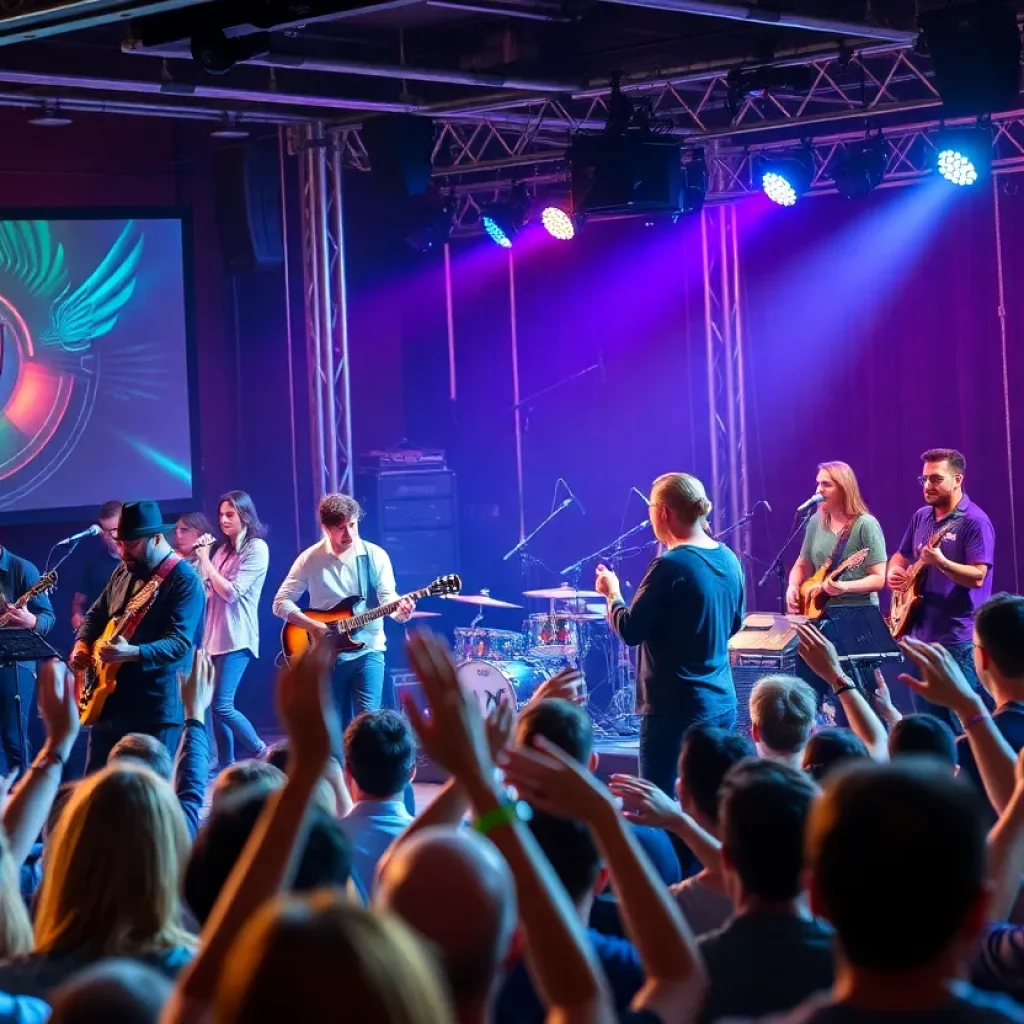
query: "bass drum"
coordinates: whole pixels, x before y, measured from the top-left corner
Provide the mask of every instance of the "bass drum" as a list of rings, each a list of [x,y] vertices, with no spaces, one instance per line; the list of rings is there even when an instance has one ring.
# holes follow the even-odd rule
[[[474,694],[478,699],[482,713],[486,716],[502,699],[513,709],[519,709],[527,703],[541,684],[554,674],[550,669],[534,662],[524,661],[492,661],[472,660],[463,663],[457,667],[457,677],[465,692]]]

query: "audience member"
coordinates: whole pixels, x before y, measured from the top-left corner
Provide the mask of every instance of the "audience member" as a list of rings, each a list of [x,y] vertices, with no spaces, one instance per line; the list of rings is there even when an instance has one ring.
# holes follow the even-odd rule
[[[32,926],[22,894],[18,868],[15,862],[5,830],[0,826],[0,960],[6,960],[27,954],[31,951],[33,943]]]
[[[817,792],[814,783],[801,771],[767,759],[740,763],[728,772],[721,787],[719,815],[721,824],[723,865],[735,903],[735,917],[721,929],[704,936],[697,942],[711,982],[700,1020],[709,1024],[729,1015],[770,1013],[791,1009],[811,994],[832,985],[833,961],[830,931],[807,913],[803,893],[803,840],[805,825]]]
[[[264,786],[268,788],[281,788],[287,779],[284,771],[265,761],[254,759],[242,759],[223,769],[214,781],[211,796],[211,807],[215,809],[222,800],[235,793],[254,785]]]
[[[836,767],[852,759],[869,758],[870,754],[864,742],[848,728],[832,727],[819,730],[813,734],[805,748],[802,761],[802,769],[819,783]]]
[[[414,821],[405,806],[403,793],[415,774],[416,760],[415,738],[406,718],[395,711],[380,710],[361,713],[349,725],[344,734],[344,772],[355,805],[340,822],[350,847],[352,860],[352,877],[360,897],[367,903],[371,894],[378,861],[395,840]]]
[[[170,753],[164,743],[152,736],[142,733],[129,733],[120,739],[113,747],[108,755],[107,763],[127,760],[144,765],[165,781],[170,781],[173,773],[173,764]]]
[[[145,964],[133,960],[109,959],[101,962],[77,974],[53,993],[51,1024],[157,1024],[163,1007],[170,996],[173,987],[166,975]]]
[[[937,717],[926,713],[914,713],[903,717],[893,725],[889,734],[889,751],[890,759],[906,756],[928,755],[936,758],[951,769],[955,769],[958,763],[956,739],[952,731],[947,724]]]
[[[751,723],[751,735],[761,757],[797,768],[801,766],[802,754],[814,727],[818,696],[810,685],[793,676],[770,675],[760,679],[751,692],[749,700],[749,711]]]
[[[169,785],[143,766],[124,762],[110,766],[77,784],[60,817],[50,841],[36,912],[34,950],[29,956],[0,965],[0,992],[44,996],[82,968],[110,955],[145,960],[171,977],[191,958],[194,942],[183,926],[178,888],[188,851],[188,833],[178,801]]]
[[[977,796],[931,758],[907,758],[885,765],[858,763],[834,774],[812,811],[806,838],[812,912],[833,924],[837,935],[835,984],[831,992],[810,999],[791,1013],[771,1020],[776,1024],[872,1024],[883,1021],[925,1024],[998,1024],[1024,1021],[1024,1009],[1005,997],[984,995],[959,982],[987,919],[985,827]],[[907,865],[912,869],[900,871],[898,883],[888,883],[864,865],[878,863],[881,856],[889,866]]]
[[[344,817],[351,810],[353,803],[340,762],[332,755],[324,774],[324,779],[334,792],[335,816]],[[288,769],[289,751],[287,739],[273,743],[268,747],[264,760],[286,773]],[[410,814],[415,814],[415,802],[412,787],[408,785],[403,795],[406,808]]]
[[[286,1021],[290,1024],[314,1024],[333,1019],[394,1024],[448,1024],[453,1020],[448,997],[440,981],[437,966],[427,949],[401,921],[394,916],[366,911],[337,894],[326,890],[303,897],[284,897],[263,907],[242,932],[228,961],[215,1006],[215,1019],[236,1024],[262,1024],[269,1021]]]

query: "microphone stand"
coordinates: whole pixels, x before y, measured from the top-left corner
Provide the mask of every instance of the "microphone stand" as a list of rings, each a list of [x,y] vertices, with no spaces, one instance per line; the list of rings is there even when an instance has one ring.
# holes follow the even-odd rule
[[[802,516],[797,524],[782,546],[775,558],[758,583],[758,588],[763,587],[773,574],[777,577],[780,591],[780,608],[782,612],[786,613],[786,575],[782,560],[786,551],[794,539],[802,532],[817,509],[818,505],[812,505]]]
[[[593,559],[600,557],[610,550],[620,549],[623,542],[635,534],[649,527],[651,522],[647,519],[627,531],[608,544],[604,545],[596,551],[585,556],[575,563],[561,570],[561,575],[566,576],[574,572],[579,572],[584,564]]]
[[[755,509],[747,512],[736,522],[715,534],[713,539],[721,541],[725,537],[739,529],[745,526],[753,520],[755,513]]]
[[[565,499],[557,506],[552,511],[538,526],[521,540],[510,550],[504,555],[502,560],[505,561],[524,550],[531,541],[535,537],[554,519],[562,512],[573,504],[574,498],[570,497]]]

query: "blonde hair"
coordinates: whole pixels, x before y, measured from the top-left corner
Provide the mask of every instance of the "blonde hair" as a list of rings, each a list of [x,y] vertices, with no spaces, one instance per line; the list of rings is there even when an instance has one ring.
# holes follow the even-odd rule
[[[44,954],[84,950],[96,956],[143,955],[177,946],[195,947],[195,939],[181,926],[180,884],[189,849],[189,836],[178,799],[168,783],[142,765],[119,761],[77,784],[60,816],[44,854],[44,869],[35,922],[35,950]]]
[[[6,960],[29,953],[33,945],[33,934],[31,921],[21,893],[18,867],[14,861],[6,831],[0,825],[0,959]]]
[[[796,677],[784,675],[769,675],[758,681],[751,692],[749,700],[749,711],[751,722],[759,727],[761,742],[774,753],[791,754],[800,751],[808,742],[813,728],[817,709],[817,697],[812,687]]]
[[[843,513],[846,517],[854,519],[861,515],[868,514],[868,508],[862,496],[856,476],[853,470],[847,463],[840,461],[830,461],[819,464],[818,469],[827,473],[840,490],[843,498]],[[824,521],[828,522],[828,515],[823,504],[819,512]]]
[[[661,475],[653,482],[651,495],[653,503],[663,504],[676,514],[682,522],[692,525],[699,522],[705,529],[709,528],[707,520],[713,508],[701,480],[687,473],[674,472]]]
[[[304,897],[282,897],[265,905],[246,926],[228,958],[214,1002],[214,1020],[220,1024],[255,1024],[267,1020],[289,1020],[296,1024],[329,1018],[341,1006],[353,1021],[386,1021],[390,1024],[449,1024],[454,1020],[448,997],[439,981],[442,971],[429,950],[400,919],[387,913],[372,912],[349,902],[341,893],[323,889]]]

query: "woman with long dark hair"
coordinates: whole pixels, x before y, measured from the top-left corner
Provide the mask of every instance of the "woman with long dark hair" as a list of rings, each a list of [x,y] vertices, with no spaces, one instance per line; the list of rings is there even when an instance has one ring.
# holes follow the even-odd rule
[[[203,647],[212,659],[214,670],[214,694],[211,708],[213,731],[220,764],[224,768],[234,762],[236,742],[247,757],[261,757],[267,748],[247,718],[234,707],[234,698],[245,671],[259,652],[258,606],[269,563],[269,549],[264,539],[266,531],[257,514],[251,497],[245,491],[235,490],[222,495],[218,508],[218,521],[223,540],[213,547],[198,548],[198,568],[206,586],[207,602]]]

